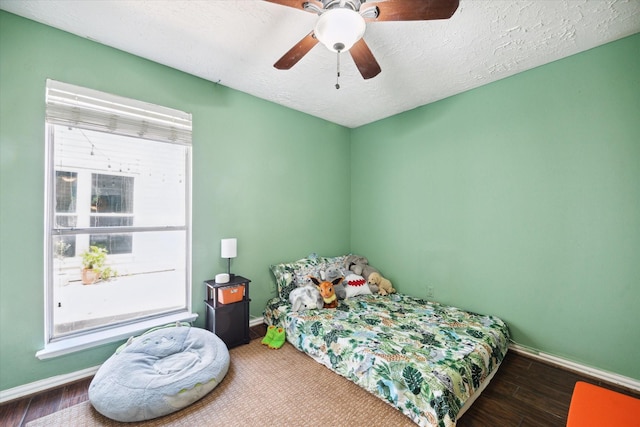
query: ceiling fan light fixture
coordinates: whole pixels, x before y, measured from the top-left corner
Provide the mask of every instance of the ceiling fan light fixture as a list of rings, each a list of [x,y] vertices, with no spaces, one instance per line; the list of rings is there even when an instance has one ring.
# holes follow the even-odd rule
[[[357,42],[361,39],[364,34],[366,26],[364,18],[357,12],[353,10],[345,8],[335,8],[324,12],[320,17],[315,26],[314,33],[318,40],[330,50],[336,52],[343,52],[347,51]]]

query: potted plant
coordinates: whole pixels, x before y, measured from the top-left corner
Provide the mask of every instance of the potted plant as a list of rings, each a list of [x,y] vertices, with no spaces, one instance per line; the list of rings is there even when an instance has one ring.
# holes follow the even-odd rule
[[[96,246],[90,246],[89,250],[82,252],[82,263],[83,267],[82,272],[82,283],[86,285],[95,283],[102,277],[104,264],[106,260],[107,253],[108,253],[106,249]]]

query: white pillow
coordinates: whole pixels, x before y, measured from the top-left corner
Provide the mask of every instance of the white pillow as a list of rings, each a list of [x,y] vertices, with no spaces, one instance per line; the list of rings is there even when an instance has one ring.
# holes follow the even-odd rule
[[[363,276],[360,276],[352,273],[347,275],[343,281],[346,293],[345,299],[347,299],[354,296],[371,294],[369,286]]]

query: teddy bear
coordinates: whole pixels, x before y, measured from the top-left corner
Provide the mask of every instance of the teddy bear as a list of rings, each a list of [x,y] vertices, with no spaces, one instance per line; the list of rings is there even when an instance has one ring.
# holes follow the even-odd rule
[[[377,285],[379,289],[378,294],[383,296],[391,294],[397,292],[393,287],[391,282],[387,279],[382,276],[377,272],[375,272],[370,274],[368,279],[368,283]]]

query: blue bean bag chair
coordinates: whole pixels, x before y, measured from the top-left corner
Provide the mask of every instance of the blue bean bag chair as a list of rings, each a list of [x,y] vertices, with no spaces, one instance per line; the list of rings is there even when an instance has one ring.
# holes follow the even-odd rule
[[[230,361],[228,349],[221,339],[207,330],[191,327],[187,324],[174,324],[148,331],[137,337],[133,337],[116,351],[99,369],[88,388],[89,399],[94,408],[103,415],[117,421],[130,422],[147,420],[169,414],[187,406],[201,398],[212,390],[220,383],[227,373]]]

